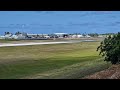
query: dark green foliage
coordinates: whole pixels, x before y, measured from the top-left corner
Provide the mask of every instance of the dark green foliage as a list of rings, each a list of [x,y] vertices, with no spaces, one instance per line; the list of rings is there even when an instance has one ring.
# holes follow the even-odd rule
[[[110,34],[107,38],[103,39],[105,40],[101,42],[100,46],[98,46],[97,51],[101,50],[100,51],[100,53],[98,53],[104,57],[106,58],[104,60],[113,63],[111,64],[116,64],[120,63],[120,32],[118,32],[118,33],[112,36]]]
[[[5,35],[10,34],[10,32],[5,32]]]
[[[94,37],[98,37],[100,35],[96,33],[91,33],[87,35],[90,35],[88,36]]]
[[[85,36],[87,35],[83,33],[82,35]]]
[[[15,35],[18,35],[22,33],[18,31],[18,32],[15,33]]]

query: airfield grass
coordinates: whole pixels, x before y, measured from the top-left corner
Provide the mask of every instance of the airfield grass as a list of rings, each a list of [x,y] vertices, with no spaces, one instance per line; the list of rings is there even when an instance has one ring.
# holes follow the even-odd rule
[[[84,77],[84,76],[92,74],[98,71],[100,71],[109,67],[110,65],[103,61],[102,57],[101,57],[97,54],[100,52],[96,52],[96,49],[100,42],[82,42],[80,43],[62,44],[46,45],[28,46],[10,47],[1,47],[0,50],[0,79],[25,79],[23,78],[30,79],[37,79],[41,78],[42,79],[63,78],[69,79],[70,78],[75,79]]]
[[[45,42],[56,41],[54,40],[25,40],[13,39],[0,39],[0,43],[18,43],[31,42]]]
[[[29,42],[54,42],[58,41],[56,42],[60,41],[64,41],[73,40],[71,39],[66,39],[62,38],[64,39],[58,39],[60,38],[55,39],[55,40],[51,38],[52,39],[48,39],[44,40],[45,39],[41,40],[29,40],[25,39],[27,40],[14,39],[0,39],[0,43],[14,43],[18,42],[16,43]],[[72,39],[75,40],[82,40],[80,39]]]

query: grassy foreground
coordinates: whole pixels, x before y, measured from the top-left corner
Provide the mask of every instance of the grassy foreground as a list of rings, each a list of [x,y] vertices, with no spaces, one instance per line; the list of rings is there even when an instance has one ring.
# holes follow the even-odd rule
[[[109,64],[106,64],[98,54],[98,52],[96,52],[96,49],[99,44],[99,42],[80,42],[82,43],[66,44],[47,45],[30,46],[12,47],[1,47],[0,50],[0,79],[12,79],[21,78],[21,79],[25,78],[29,79],[30,78],[40,78],[44,79],[49,78],[75,78],[73,79],[81,78],[85,76],[104,69],[109,67]]]

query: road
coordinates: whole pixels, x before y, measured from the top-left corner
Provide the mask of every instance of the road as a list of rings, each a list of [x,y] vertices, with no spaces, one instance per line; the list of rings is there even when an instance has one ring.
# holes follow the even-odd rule
[[[21,43],[17,44],[9,43],[4,43],[0,44],[0,47],[4,47],[15,46],[23,46],[34,45],[38,45],[51,44],[57,44],[70,43],[74,43],[83,42],[83,39],[81,42],[81,40],[77,41],[79,40],[75,41],[66,41],[52,42],[36,42],[38,43],[33,42]],[[87,42],[91,41],[95,41],[93,40],[84,40],[85,42],[88,41]]]

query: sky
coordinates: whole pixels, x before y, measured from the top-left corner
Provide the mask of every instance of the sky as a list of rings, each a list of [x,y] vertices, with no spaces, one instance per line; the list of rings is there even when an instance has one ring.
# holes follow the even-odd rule
[[[56,33],[115,33],[120,31],[120,11],[0,11],[0,34],[4,35],[4,32],[8,31],[12,33],[14,33],[18,31],[22,32],[31,33],[47,34]]]

